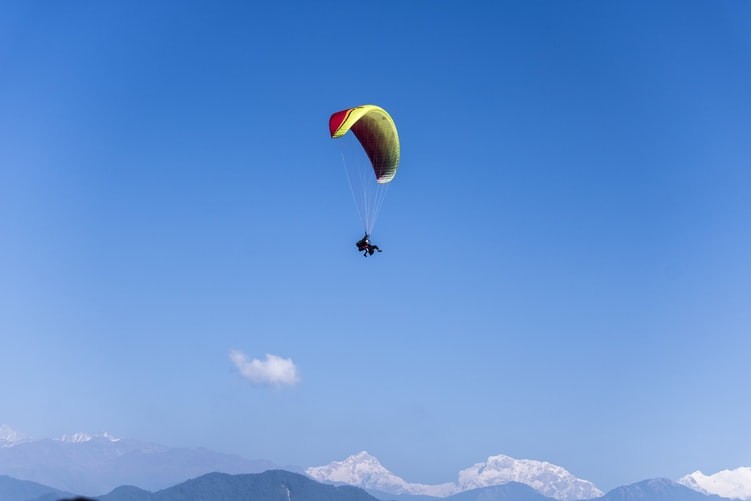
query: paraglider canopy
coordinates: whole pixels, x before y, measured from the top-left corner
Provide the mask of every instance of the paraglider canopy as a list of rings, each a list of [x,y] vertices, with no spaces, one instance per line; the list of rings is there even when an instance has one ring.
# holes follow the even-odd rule
[[[371,163],[378,184],[389,183],[395,176],[400,160],[400,145],[397,130],[393,120],[385,110],[375,105],[363,105],[357,107],[344,110],[332,114],[329,121],[330,134],[332,138],[339,138],[351,130],[361,144]]]

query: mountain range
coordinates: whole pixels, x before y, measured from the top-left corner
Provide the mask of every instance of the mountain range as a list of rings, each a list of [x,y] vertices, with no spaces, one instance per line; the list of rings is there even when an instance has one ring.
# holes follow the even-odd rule
[[[383,467],[376,458],[363,451],[340,461],[333,461],[327,465],[307,468],[305,472],[312,478],[322,482],[353,485],[364,488],[381,499],[397,499],[401,501],[415,501],[434,498],[455,499],[458,493],[481,491],[485,488],[515,484],[521,484],[533,489],[536,493],[558,501],[629,499],[635,501],[653,497],[671,499],[675,495],[679,499],[728,498],[751,501],[751,468],[743,467],[733,470],[724,470],[712,475],[706,475],[698,471],[683,477],[676,482],[667,479],[651,480],[612,490],[605,495],[591,482],[577,478],[562,467],[550,463],[524,459],[516,459],[503,455],[491,456],[487,460],[460,471],[456,482],[430,485],[410,483]],[[619,489],[625,489],[621,495]]]
[[[10,477],[6,475],[0,475],[0,499],[4,501],[23,501],[40,499],[47,496],[57,499],[70,494],[58,489],[27,480],[21,480]]]
[[[173,448],[161,445],[134,440],[117,438],[107,433],[95,434],[80,433],[62,436],[56,439],[45,439],[33,440],[5,426],[0,428],[0,474],[53,486],[64,491],[85,495],[98,495],[125,484],[152,490],[165,488],[189,478],[216,471],[227,473],[256,473],[280,467],[269,461],[261,460],[249,460],[236,455],[223,454],[204,449]]]
[[[469,490],[515,482],[527,485],[544,495],[560,501],[571,501],[595,498],[603,494],[593,483],[577,478],[562,467],[550,463],[532,460],[519,460],[503,455],[491,456],[484,462],[478,463],[459,472],[457,482],[432,485],[409,483],[383,467],[376,458],[364,451],[340,461],[335,461],[327,465],[309,468],[305,471],[310,477],[323,482],[354,485],[375,491],[393,495],[407,494],[445,497]]]
[[[294,500],[317,501],[379,501],[363,490],[352,486],[334,486],[316,482],[301,474],[280,470],[269,470],[263,473],[233,475],[222,473],[209,473],[154,492],[131,486],[121,486],[108,493],[97,497],[97,501],[233,501],[252,499],[254,501],[289,501]],[[0,498],[4,501],[55,501],[69,494],[54,490],[37,494],[33,491],[45,486],[17,487],[9,477],[0,477]]]
[[[166,446],[115,437],[107,433],[94,434],[78,433],[51,439],[34,440],[6,426],[0,425],[0,501],[13,498],[27,500],[47,496],[44,501],[57,499],[64,494],[97,495],[104,499],[116,492],[125,499],[158,499],[150,497],[189,478],[196,479],[213,472],[235,475],[259,473],[280,468],[269,461],[253,460],[203,449],[170,448]],[[342,460],[305,469],[307,476],[318,483],[358,487],[379,499],[407,501],[436,501],[440,498],[453,501],[513,499],[517,501],[574,501],[592,499],[611,501],[619,500],[662,499],[706,500],[715,495],[751,501],[751,468],[745,467],[707,475],[697,471],[674,482],[667,480],[652,480],[616,489],[604,494],[591,482],[576,477],[562,467],[546,462],[495,455],[458,472],[456,481],[437,484],[410,483],[387,469],[374,457],[364,451]],[[295,473],[303,473],[301,469],[287,467]]]
[[[221,473],[210,473],[155,492],[131,486],[122,486],[98,497],[97,501],[315,501],[384,501],[398,498],[389,497],[378,498],[357,487],[322,484],[300,474],[281,470],[270,470],[262,473],[233,475]],[[706,495],[666,479],[652,479],[615,489],[592,501],[725,501],[716,495]],[[442,499],[446,501],[553,501],[529,486],[516,482],[510,482],[506,484],[469,490]],[[34,483],[0,476],[0,498],[4,501],[58,501],[64,496],[72,499],[72,495]],[[436,501],[441,498],[422,496],[410,496],[406,499],[420,499],[426,501]]]

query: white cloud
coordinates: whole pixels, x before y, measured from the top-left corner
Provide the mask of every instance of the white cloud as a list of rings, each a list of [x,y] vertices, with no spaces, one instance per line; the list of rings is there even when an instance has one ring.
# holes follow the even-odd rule
[[[273,386],[277,387],[286,386],[293,386],[300,382],[298,371],[292,359],[287,359],[271,354],[266,354],[266,360],[253,359],[249,360],[245,354],[238,350],[231,350],[229,355],[230,359],[237,368],[242,376],[250,381],[255,385],[262,386]]]

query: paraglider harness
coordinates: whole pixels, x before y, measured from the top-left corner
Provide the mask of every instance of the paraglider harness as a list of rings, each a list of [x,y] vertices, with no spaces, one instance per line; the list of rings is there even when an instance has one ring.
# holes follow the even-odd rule
[[[356,242],[357,247],[359,252],[363,252],[364,257],[367,257],[369,255],[373,255],[375,251],[382,252],[380,248],[376,245],[372,245],[369,240],[369,235],[366,233],[362,239]]]

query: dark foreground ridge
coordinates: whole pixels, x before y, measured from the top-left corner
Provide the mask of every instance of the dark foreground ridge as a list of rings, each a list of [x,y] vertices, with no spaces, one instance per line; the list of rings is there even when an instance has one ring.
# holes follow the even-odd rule
[[[360,488],[349,486],[336,486],[319,483],[302,475],[282,470],[270,470],[259,474],[238,474],[210,473],[157,492],[151,492],[132,486],[122,486],[105,495],[93,499],[87,498],[72,498],[76,501],[291,501],[378,501]],[[47,499],[28,501],[47,501]]]
[[[270,470],[262,473],[241,474],[209,473],[162,490],[152,492],[133,486],[121,486],[106,494],[95,498],[79,496],[36,483],[0,475],[0,501],[385,501],[556,501],[541,494],[527,485],[511,482],[501,485],[475,489],[444,498],[437,498],[429,496],[391,495],[378,492],[369,493],[358,487],[323,484],[297,473],[281,470]],[[714,495],[705,495],[667,479],[652,479],[613,489],[603,496],[588,501],[729,501],[724,498]]]

